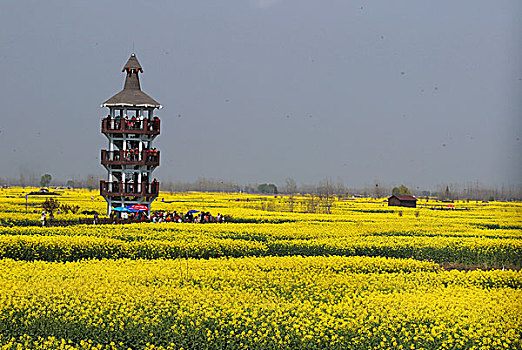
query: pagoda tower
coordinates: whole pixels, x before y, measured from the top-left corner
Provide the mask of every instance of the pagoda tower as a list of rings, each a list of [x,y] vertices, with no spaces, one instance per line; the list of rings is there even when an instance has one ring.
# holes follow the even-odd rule
[[[154,115],[155,109],[163,108],[159,103],[141,90],[139,76],[144,71],[133,52],[122,70],[126,75],[123,90],[107,100],[100,106],[109,108],[109,114],[102,119],[101,132],[108,138],[108,149],[101,151],[101,164],[107,169],[107,180],[100,181],[100,193],[106,200],[108,204],[107,215],[109,215],[114,207],[123,207],[131,205],[145,205],[150,209],[150,205],[159,194],[159,183],[151,177],[153,170],[159,165],[160,153],[153,145],[153,141],[160,133],[160,119]]]

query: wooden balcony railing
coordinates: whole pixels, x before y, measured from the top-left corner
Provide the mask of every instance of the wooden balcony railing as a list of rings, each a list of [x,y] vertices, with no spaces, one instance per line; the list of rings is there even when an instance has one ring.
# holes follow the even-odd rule
[[[109,182],[101,180],[100,183],[100,194],[105,197],[157,197],[159,193],[159,182],[154,182],[150,183],[145,182],[137,183]]]
[[[144,150],[140,153],[139,151],[129,150],[123,150],[113,151],[101,150],[101,164],[106,165],[128,165],[132,166],[136,165],[139,166],[143,165],[150,166],[159,166],[160,155],[160,151],[154,150]]]
[[[101,126],[102,133],[107,134],[122,133],[139,134],[158,135],[160,132],[160,120],[156,117],[151,120],[147,119],[139,120],[123,118],[111,118],[107,117],[102,120],[102,128]]]

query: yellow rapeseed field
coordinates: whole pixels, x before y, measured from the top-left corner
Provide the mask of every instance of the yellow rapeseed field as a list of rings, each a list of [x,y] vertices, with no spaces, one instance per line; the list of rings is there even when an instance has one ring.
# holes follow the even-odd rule
[[[39,227],[42,197],[29,197],[27,215],[25,194],[33,189],[13,188],[0,191],[0,283],[0,347],[4,349],[386,349],[522,349],[522,204],[515,202],[454,202],[452,207],[434,200],[420,200],[417,208],[388,207],[382,199],[334,199],[327,215],[318,207],[310,209],[310,198],[217,193],[162,193],[152,207],[159,211],[185,211],[192,209],[224,214],[233,222],[218,224],[147,223],[124,225],[72,225],[61,227]],[[104,200],[91,190],[64,190],[57,199],[62,203],[80,206],[80,211],[93,210],[103,213],[106,209]],[[78,213],[55,215],[56,220],[71,223],[90,215]],[[466,270],[445,270],[449,266],[457,266]]]

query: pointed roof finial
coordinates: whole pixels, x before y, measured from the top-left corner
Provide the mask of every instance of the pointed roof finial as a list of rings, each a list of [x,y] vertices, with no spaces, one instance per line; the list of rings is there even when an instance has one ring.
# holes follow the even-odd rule
[[[141,66],[134,53],[132,53],[130,57],[124,67],[122,71],[123,72],[134,69],[135,70],[140,72],[143,73],[143,70]]]

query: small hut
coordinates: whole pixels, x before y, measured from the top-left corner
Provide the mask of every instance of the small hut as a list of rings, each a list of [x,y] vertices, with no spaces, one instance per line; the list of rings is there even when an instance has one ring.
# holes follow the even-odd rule
[[[415,197],[408,195],[392,195],[392,196],[388,198],[388,205],[391,206],[395,206],[410,207],[415,208],[417,199]]]

